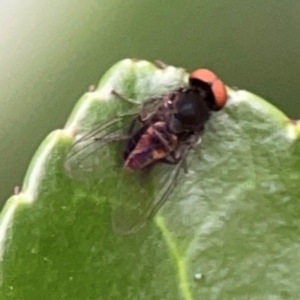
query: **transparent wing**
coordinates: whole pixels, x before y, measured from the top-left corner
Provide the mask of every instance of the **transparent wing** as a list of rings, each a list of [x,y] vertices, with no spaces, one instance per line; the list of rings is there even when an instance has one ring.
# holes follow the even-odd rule
[[[115,142],[126,141],[129,137],[127,131],[133,121],[137,117],[138,113],[136,112],[131,112],[117,116],[110,120],[101,124],[78,139],[71,147],[67,154],[64,166],[68,176],[80,180],[86,180],[107,174],[107,171],[111,168],[113,163],[117,163],[113,153],[118,149],[115,147],[111,147],[112,144],[119,144]],[[119,153],[119,162],[122,157]]]
[[[120,146],[126,143],[115,143],[130,139],[129,129],[134,119],[135,121],[138,115],[148,116],[156,112],[165,99],[164,97],[159,97],[146,100],[139,105],[138,104],[131,110],[123,114],[121,114],[108,121],[101,124],[89,132],[85,134],[74,143],[67,155],[64,166],[67,173],[71,178],[77,179],[82,181],[99,178],[111,173],[112,169],[122,160],[122,150]],[[125,101],[134,102],[132,100],[127,99],[115,92],[114,92],[116,96]],[[113,143],[115,147],[111,147]]]
[[[184,173],[186,158],[191,148],[187,147],[184,152],[180,161],[175,165],[168,165],[159,163],[150,171],[153,182],[153,187],[144,192],[144,196],[142,191],[138,200],[137,197],[128,197],[125,202],[123,202],[114,207],[112,211],[112,217],[113,229],[117,234],[126,235],[135,233],[145,226],[148,221],[151,220],[163,205],[169,198],[182,178]]]

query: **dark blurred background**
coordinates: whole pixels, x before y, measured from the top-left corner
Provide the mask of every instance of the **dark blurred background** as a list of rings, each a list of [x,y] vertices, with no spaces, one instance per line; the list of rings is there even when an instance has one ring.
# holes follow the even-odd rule
[[[298,99],[300,72],[300,41],[300,0],[283,1],[195,0],[184,1],[93,0],[78,1],[56,0],[48,1],[29,0],[0,1],[0,206],[12,194],[14,186],[21,184],[28,165],[36,149],[46,135],[54,129],[63,127],[66,120],[74,105],[90,84],[97,83],[102,74],[113,64],[122,58],[131,57],[150,60],[159,59],[176,66],[181,66],[189,70],[200,67],[208,67],[215,71],[228,85],[246,89],[264,97],[293,118],[299,118],[300,103]]]

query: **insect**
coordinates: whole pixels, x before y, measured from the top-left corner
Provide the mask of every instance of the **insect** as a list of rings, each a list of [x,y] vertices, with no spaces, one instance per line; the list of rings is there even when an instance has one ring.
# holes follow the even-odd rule
[[[80,177],[84,173],[84,177],[100,166],[101,171],[101,161],[100,148],[102,152],[109,144],[118,142],[125,141],[123,152],[123,168],[125,172],[132,171],[150,172],[157,165],[162,163],[172,165],[167,171],[158,173],[157,181],[159,186],[157,194],[132,204],[122,203],[112,211],[113,226],[116,232],[122,234],[134,233],[144,226],[155,214],[168,199],[178,182],[181,168],[187,171],[186,164],[186,158],[194,145],[200,141],[205,125],[212,112],[223,108],[227,100],[227,92],[224,84],[211,70],[199,69],[189,74],[189,87],[181,88],[161,97],[146,100],[141,104],[134,104],[136,109],[119,115],[104,123],[85,135],[76,142],[68,153],[65,164],[66,172],[72,177]],[[114,91],[114,95],[122,100],[135,102],[126,98]],[[123,129],[124,125],[129,126],[126,133]]]

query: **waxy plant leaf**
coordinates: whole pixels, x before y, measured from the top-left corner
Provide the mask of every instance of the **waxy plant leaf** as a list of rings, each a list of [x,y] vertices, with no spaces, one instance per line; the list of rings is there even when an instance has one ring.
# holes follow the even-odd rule
[[[116,98],[110,91],[114,90],[129,98],[140,102],[152,96],[164,94],[186,84],[188,74],[182,69],[171,67],[161,69],[148,62],[126,59],[116,64],[105,74],[96,88],[83,95],[71,115],[64,129],[53,131],[43,142],[34,156],[19,194],[12,196],[7,202],[0,216],[0,299],[36,300],[78,300],[120,299],[124,300],[229,299],[298,299],[300,294],[300,220],[300,164],[299,123],[291,120],[266,101],[246,91],[228,89],[230,99],[224,109],[214,114],[208,123],[202,141],[189,155],[188,170],[168,201],[148,225],[135,234],[125,236],[117,235],[112,228],[111,213],[113,201],[139,201],[143,195],[139,180],[122,178],[119,163],[122,157],[122,149],[111,147],[99,160],[104,170],[95,180],[79,181],[68,176],[64,167],[65,157],[71,146],[78,137],[98,124],[129,108],[131,104]],[[156,183],[153,175],[144,185],[149,186],[148,196],[155,192]]]

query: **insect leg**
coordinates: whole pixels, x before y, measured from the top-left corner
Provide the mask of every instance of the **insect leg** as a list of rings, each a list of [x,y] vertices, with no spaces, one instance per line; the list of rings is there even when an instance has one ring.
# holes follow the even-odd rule
[[[159,60],[155,60],[154,63],[154,65],[161,69],[163,69],[167,68],[168,65],[165,63]]]
[[[115,142],[123,140],[127,140],[131,137],[128,135],[116,135],[114,136],[101,137],[99,138],[95,137],[94,140],[95,141],[100,141],[109,142],[107,143],[111,142]]]
[[[186,173],[187,175],[188,171],[187,161],[185,157],[182,159],[182,167],[184,171],[185,175]]]
[[[173,165],[174,164],[180,163],[178,162],[182,159],[182,155],[176,157],[174,152],[172,153],[171,153],[166,157],[163,159],[159,161],[162,163],[169,164]]]
[[[118,98],[123,101],[126,101],[132,104],[139,105],[141,105],[141,103],[132,99],[128,98],[127,98],[116,91],[114,90],[112,90],[111,93]]]
[[[180,154],[176,156],[176,152],[173,152],[168,155],[168,156],[161,160],[159,161],[162,163],[173,165],[177,164],[181,161],[182,161],[181,165],[185,173],[189,172],[188,171],[188,169],[185,155],[185,151],[182,151],[178,153]]]
[[[152,128],[157,137],[160,141],[169,151],[170,152],[172,152],[173,151],[172,147],[170,147],[167,140],[154,128]]]

